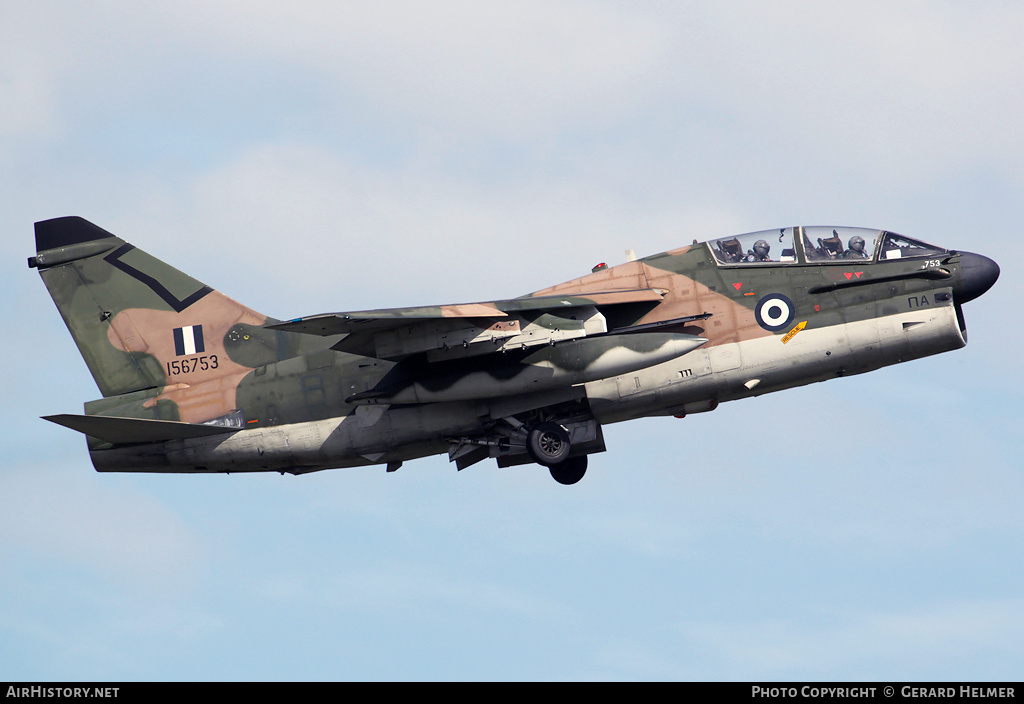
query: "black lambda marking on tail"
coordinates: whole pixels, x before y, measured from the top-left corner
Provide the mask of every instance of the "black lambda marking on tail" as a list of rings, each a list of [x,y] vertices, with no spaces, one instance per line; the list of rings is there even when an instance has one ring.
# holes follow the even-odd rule
[[[173,294],[156,279],[138,270],[124,262],[119,258],[136,248],[130,244],[125,244],[104,257],[105,261],[147,286],[152,290],[174,310],[179,313],[214,290],[209,286],[203,286],[185,299],[179,299]]]

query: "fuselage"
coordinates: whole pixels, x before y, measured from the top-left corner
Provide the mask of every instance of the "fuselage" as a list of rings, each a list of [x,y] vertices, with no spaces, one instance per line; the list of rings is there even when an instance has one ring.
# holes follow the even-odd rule
[[[497,458],[522,456],[520,426],[542,417],[559,421],[586,452],[604,450],[599,425],[649,416],[686,414],[712,410],[720,403],[878,368],[963,347],[967,339],[961,304],[982,294],[998,277],[998,266],[983,256],[943,249],[884,231],[830,227],[780,229],[703,242],[604,269],[524,297],[577,296],[620,291],[657,291],[660,298],[586,308],[589,324],[599,317],[604,332],[591,338],[583,332],[570,340],[580,348],[575,368],[565,362],[570,342],[552,336],[545,357],[537,346],[498,355],[460,357],[446,345],[442,361],[415,355],[401,361],[337,350],[345,336],[304,337],[296,352],[282,359],[281,347],[298,343],[265,325],[237,323],[225,335],[225,352],[239,371],[176,385],[169,361],[166,386],[87,403],[88,414],[140,417],[137,408],[157,409],[148,417],[230,426],[224,435],[115,446],[90,437],[91,458],[99,471],[213,472],[276,471],[298,473],[370,464],[400,465],[403,461],[448,451],[453,459],[466,448]],[[198,353],[180,357],[194,375],[227,361]],[[631,345],[629,336],[651,335],[655,330],[679,348]],[[606,342],[617,330],[625,344]]]

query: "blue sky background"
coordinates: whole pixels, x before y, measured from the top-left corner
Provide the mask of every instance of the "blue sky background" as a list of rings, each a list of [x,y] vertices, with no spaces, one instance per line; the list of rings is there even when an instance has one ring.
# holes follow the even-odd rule
[[[0,439],[0,680],[544,679],[875,680],[1020,679],[1024,648],[1021,314],[1024,169],[1024,7],[1015,2],[458,2],[71,2],[4,0],[0,5],[0,300],[6,302]],[[624,260],[627,247],[641,256],[712,237],[801,223],[875,227],[994,257],[1003,274],[991,293],[965,306],[970,344],[962,350],[859,376],[724,405],[713,413],[608,426],[608,453],[593,456],[584,482],[564,488],[535,466],[498,470],[489,462],[457,473],[444,456],[411,462],[394,474],[367,467],[309,475],[153,476],[96,474],[79,435],[38,418],[78,409],[99,394],[36,273],[26,267],[36,220],[79,214],[263,313],[281,318],[339,310],[471,301],[523,294]]]

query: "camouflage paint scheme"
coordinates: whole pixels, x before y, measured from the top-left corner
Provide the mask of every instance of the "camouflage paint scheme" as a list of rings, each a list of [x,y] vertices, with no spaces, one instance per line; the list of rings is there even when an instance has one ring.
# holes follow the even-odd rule
[[[501,467],[539,461],[562,483],[575,483],[585,472],[587,455],[605,450],[601,424],[648,416],[712,411],[719,403],[873,369],[962,347],[967,338],[961,304],[983,294],[998,278],[998,265],[983,256],[944,249],[883,231],[854,228],[787,228],[699,243],[611,267],[599,266],[589,275],[523,297],[490,302],[325,314],[282,322],[253,311],[83,219],[70,216],[36,223],[37,252],[28,265],[38,269],[104,397],[85,404],[85,415],[63,414],[46,418],[86,434],[92,461],[98,471],[183,472],[275,471],[297,473],[379,463],[396,470],[404,460],[446,452],[460,469],[492,456]],[[783,251],[769,259],[771,246]]]

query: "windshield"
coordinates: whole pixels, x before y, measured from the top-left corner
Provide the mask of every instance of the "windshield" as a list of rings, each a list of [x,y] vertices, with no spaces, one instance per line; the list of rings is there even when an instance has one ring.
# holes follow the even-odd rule
[[[913,257],[932,256],[944,253],[948,250],[893,233],[885,232],[881,250],[880,259],[885,260]]]

